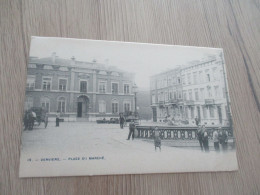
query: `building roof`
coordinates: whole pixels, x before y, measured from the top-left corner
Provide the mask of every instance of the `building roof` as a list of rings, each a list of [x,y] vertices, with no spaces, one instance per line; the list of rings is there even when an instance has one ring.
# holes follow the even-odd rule
[[[75,60],[74,56],[70,59],[59,58],[58,55],[57,57],[56,55],[54,60],[53,57],[37,58],[39,57],[30,57],[29,62],[31,64],[36,64],[53,65],[57,65],[67,67],[71,67],[84,68],[91,69],[108,71],[124,73],[133,74],[134,76],[134,73],[124,71],[120,69],[115,66],[110,66],[103,64],[95,62],[97,61],[91,62],[87,62]]]

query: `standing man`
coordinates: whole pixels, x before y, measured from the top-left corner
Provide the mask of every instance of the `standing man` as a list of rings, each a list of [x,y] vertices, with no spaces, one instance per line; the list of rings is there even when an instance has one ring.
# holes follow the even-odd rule
[[[198,128],[197,138],[198,137],[199,142],[201,150],[202,152],[203,150],[203,144],[202,139],[203,135],[202,128],[200,125]]]
[[[129,125],[129,133],[127,141],[128,139],[129,141],[132,134],[132,141],[134,138],[135,124],[133,120],[132,120],[130,124]]]
[[[209,152],[209,147],[208,138],[208,134],[206,130],[206,129],[204,124],[202,127],[203,131],[202,129],[203,134],[202,141],[203,141],[203,145],[205,152]]]
[[[120,128],[123,129],[125,120],[123,114],[121,112],[119,120],[120,124]]]
[[[219,140],[218,131],[215,129],[213,133],[213,139],[215,151],[219,152]],[[221,128],[220,126],[219,128]]]
[[[56,127],[59,127],[59,123],[60,115],[59,111],[57,109],[56,118]]]

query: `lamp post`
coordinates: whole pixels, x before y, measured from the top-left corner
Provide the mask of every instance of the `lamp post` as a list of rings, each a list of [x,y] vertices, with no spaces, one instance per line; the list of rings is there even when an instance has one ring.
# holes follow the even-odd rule
[[[233,137],[233,125],[231,112],[230,107],[229,92],[228,94],[227,81],[226,74],[224,64],[223,54],[221,51],[220,56],[222,64],[223,72],[224,79],[225,91],[226,96],[227,110],[228,119],[232,135]]]
[[[134,93],[134,101],[135,107],[134,112],[135,110],[135,114],[136,116],[137,108],[137,88],[138,88],[136,84],[134,82],[132,89]]]

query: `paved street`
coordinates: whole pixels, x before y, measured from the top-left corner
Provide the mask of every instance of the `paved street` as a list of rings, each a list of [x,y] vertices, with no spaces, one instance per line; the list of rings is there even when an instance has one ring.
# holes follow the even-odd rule
[[[37,174],[43,176],[60,175],[106,174],[165,172],[202,171],[232,170],[236,165],[236,155],[235,151],[229,151],[225,153],[217,153],[213,151],[205,153],[197,149],[191,148],[190,149],[173,147],[162,145],[162,151],[154,151],[154,146],[152,141],[144,141],[139,139],[131,140],[126,140],[128,135],[128,126],[121,130],[118,124],[101,124],[82,122],[66,122],[60,123],[60,127],[55,127],[55,122],[50,122],[47,128],[37,127],[31,131],[24,131],[22,135],[21,168],[21,175],[26,176],[32,176]],[[41,158],[59,158],[58,162],[42,162]],[[101,158],[104,160],[91,161],[88,157],[94,157]],[[88,160],[86,161],[82,160],[85,156]],[[75,158],[81,160],[70,160]],[[28,162],[29,158],[33,160]],[[69,170],[73,167],[73,171]]]

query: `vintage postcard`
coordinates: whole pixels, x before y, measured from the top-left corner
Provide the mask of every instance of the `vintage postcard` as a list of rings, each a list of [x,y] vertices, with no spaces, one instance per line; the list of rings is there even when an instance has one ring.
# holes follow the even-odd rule
[[[27,70],[27,77],[21,142],[20,177],[37,177],[91,175],[126,174],[161,173],[220,171],[232,171],[238,169],[236,154],[234,133],[223,50],[218,48],[210,48],[122,42],[43,37],[32,37]]]

